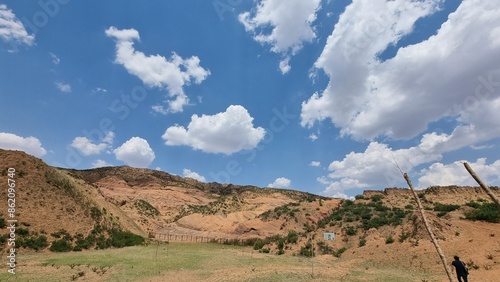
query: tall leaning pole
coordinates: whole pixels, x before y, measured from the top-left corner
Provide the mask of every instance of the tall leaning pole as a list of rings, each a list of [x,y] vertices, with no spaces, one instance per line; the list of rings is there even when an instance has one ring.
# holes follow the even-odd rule
[[[500,207],[500,202],[498,198],[496,196],[491,190],[477,175],[467,162],[465,162],[463,163],[466,169],[470,174],[473,177],[483,190],[492,200],[496,205]]]
[[[448,277],[450,282],[454,281],[452,274],[452,272],[449,266],[446,258],[438,243],[436,238],[429,224],[424,212],[424,209],[416,192],[407,173],[404,173],[403,176],[406,181],[408,184],[416,202],[420,213],[422,217],[425,227],[440,257]]]

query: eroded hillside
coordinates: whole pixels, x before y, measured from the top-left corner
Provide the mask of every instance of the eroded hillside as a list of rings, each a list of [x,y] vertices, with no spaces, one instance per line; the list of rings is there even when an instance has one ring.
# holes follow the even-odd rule
[[[325,254],[350,259],[361,259],[375,263],[399,264],[405,267],[436,270],[442,267],[426,232],[412,195],[408,189],[388,188],[383,191],[366,191],[353,201],[323,197],[298,191],[214,183],[204,183],[155,170],[124,167],[109,167],[86,170],[74,170],[55,168],[47,165],[41,160],[21,152],[0,150],[2,176],[6,177],[9,166],[16,169],[16,216],[24,234],[19,236],[31,244],[42,235],[46,236],[48,243],[70,237],[73,247],[85,247],[87,237],[93,240],[90,246],[98,248],[112,242],[98,239],[100,235],[112,236],[109,230],[116,227],[146,237],[151,237],[186,240],[201,237],[208,241],[221,239],[248,245],[261,252],[276,254],[287,254],[308,256]],[[417,192],[439,243],[448,257],[458,253],[465,258],[470,267],[488,281],[500,273],[500,212],[479,187],[432,187]],[[325,241],[322,236],[326,232],[335,233],[334,241]],[[7,218],[6,209],[0,209],[0,218]],[[7,189],[1,189],[0,194],[5,200]],[[491,189],[500,196],[498,186]]]

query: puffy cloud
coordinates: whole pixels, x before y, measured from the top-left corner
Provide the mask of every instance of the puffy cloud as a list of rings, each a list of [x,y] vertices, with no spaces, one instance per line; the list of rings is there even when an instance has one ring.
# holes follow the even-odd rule
[[[56,87],[62,92],[68,93],[72,91],[71,86],[71,85],[65,83],[59,82],[55,82]]]
[[[420,145],[404,149],[392,150],[387,144],[383,144],[376,142],[371,142],[367,147],[365,151],[358,153],[352,152],[346,155],[343,160],[331,162],[328,168],[330,174],[317,180],[321,183],[328,185],[324,192],[325,194],[330,195],[341,193],[349,189],[364,188],[376,186],[392,186],[404,182],[400,171],[408,172],[417,166],[427,163],[440,160],[442,156],[443,151],[439,151],[436,147],[440,140],[437,135],[427,135],[422,138]]]
[[[281,178],[277,178],[273,183],[268,184],[267,188],[268,187],[273,188],[289,188],[291,185],[291,180],[288,179],[283,177],[279,177]]]
[[[6,42],[18,44],[33,45],[35,37],[29,34],[22,23],[16,16],[11,9],[10,9],[4,4],[0,4],[0,38]]]
[[[223,112],[212,115],[193,115],[187,128],[177,125],[168,128],[162,137],[166,141],[165,144],[170,146],[179,145],[183,145],[190,146],[195,149],[210,153],[222,153],[228,155],[242,150],[255,148],[265,135],[265,130],[261,127],[254,128],[253,123],[253,119],[245,108],[239,105],[231,105]]]
[[[82,154],[86,156],[99,154],[105,150],[110,149],[115,135],[114,132],[108,132],[103,140],[102,139],[100,144],[95,144],[90,140],[86,137],[75,137],[72,142],[71,146],[79,150]]]
[[[37,157],[43,157],[47,152],[42,146],[40,140],[32,136],[28,137],[21,137],[11,133],[0,132],[0,148],[8,150],[20,150]]]
[[[211,72],[205,69],[200,66],[200,60],[196,55],[186,59],[182,58],[174,52],[169,60],[161,55],[153,55],[147,56],[142,52],[135,50],[133,45],[135,40],[140,40],[138,31],[134,29],[129,29],[119,30],[114,27],[110,27],[105,32],[107,36],[115,38],[116,42],[116,57],[115,62],[124,66],[129,73],[136,76],[143,81],[143,83],[150,87],[167,88],[169,95],[172,99],[168,101],[168,112],[183,112],[183,106],[188,104],[189,100],[184,91],[183,87],[193,82],[199,85]]]
[[[500,119],[499,105],[500,72],[498,68],[500,64],[500,45],[494,36],[500,23],[500,9],[495,0],[476,1],[472,0],[463,1],[455,12],[451,14],[435,35],[422,42],[400,48],[393,58],[382,61],[377,56],[390,45],[395,44],[404,36],[411,33],[415,22],[439,9],[440,0],[406,1],[358,0],[349,5],[341,16],[315,65],[329,76],[330,82],[322,92],[313,94],[308,100],[302,103],[301,124],[310,127],[317,121],[329,119],[345,134],[358,139],[370,139],[383,135],[396,139],[413,138],[426,129],[429,123],[447,117],[457,118],[461,125],[454,133],[455,144],[471,143],[458,138],[458,134],[468,131],[485,132],[475,139],[485,140],[498,135],[498,126]],[[490,115],[484,120],[483,105]]]
[[[102,167],[113,166],[105,161],[105,160],[100,159],[96,160],[96,161],[92,163],[92,168],[98,168]]]
[[[304,43],[310,42],[316,38],[316,33],[311,25],[316,20],[316,13],[320,8],[321,0],[261,0],[253,12],[245,12],[239,15],[239,20],[244,26],[246,31],[252,33],[254,40],[260,43],[272,45],[271,51],[285,55],[287,57],[280,62],[280,69],[284,75],[290,70],[289,61],[289,55],[294,55],[302,48]]]
[[[197,180],[201,182],[207,182],[205,177],[199,174],[188,169],[183,169],[183,177],[186,177],[191,178]]]
[[[128,165],[134,167],[148,167],[152,162],[155,158],[154,152],[151,148],[146,140],[139,137],[133,137],[127,141],[113,151],[117,159],[124,162]]]
[[[443,186],[448,185],[471,186],[479,186],[466,170],[463,164],[464,161],[457,161],[450,164],[435,163],[431,165],[426,169],[422,169],[420,173],[422,176],[418,179],[418,188],[426,188],[430,186],[436,186],[438,185]],[[486,158],[479,158],[473,163],[468,163],[472,168],[485,183],[494,183],[498,184],[500,181],[500,159],[489,165],[486,162]]]
[[[317,167],[321,166],[321,163],[317,161],[310,161],[312,162],[308,165],[313,167]]]

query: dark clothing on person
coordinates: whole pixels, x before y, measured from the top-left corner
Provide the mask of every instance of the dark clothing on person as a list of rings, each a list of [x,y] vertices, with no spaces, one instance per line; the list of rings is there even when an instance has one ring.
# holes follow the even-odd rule
[[[458,281],[461,282],[463,277],[463,282],[468,282],[467,275],[468,277],[468,273],[466,268],[465,263],[459,260],[456,260],[452,262],[452,264],[455,268],[457,276]]]

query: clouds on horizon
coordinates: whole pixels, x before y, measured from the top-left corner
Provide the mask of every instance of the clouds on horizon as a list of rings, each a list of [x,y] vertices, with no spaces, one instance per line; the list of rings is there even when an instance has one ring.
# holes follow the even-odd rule
[[[168,95],[171,99],[167,101],[168,107],[166,108],[162,105],[153,106],[153,110],[164,114],[170,112],[175,113],[183,111],[183,107],[189,104],[189,99],[184,90],[184,86],[188,85],[193,82],[198,85],[210,75],[210,71],[200,66],[200,59],[196,56],[185,59],[173,52],[170,60],[160,55],[152,55],[148,56],[134,48],[134,41],[140,40],[139,32],[134,29],[126,29],[120,30],[112,26],[105,31],[106,36],[116,39],[116,56],[115,63],[122,65],[130,74],[139,78],[145,85],[162,89],[167,89]]]
[[[206,178],[205,177],[201,175],[196,172],[192,171],[188,169],[183,169],[183,175],[181,176],[191,178],[201,182],[207,182]]]
[[[155,153],[151,148],[149,144],[145,139],[138,137],[132,137],[127,141],[117,148],[113,150],[117,160],[123,161],[123,162],[132,167],[143,168],[147,168],[152,162],[155,158]]]
[[[267,187],[272,188],[281,188],[283,189],[292,187],[291,186],[291,180],[284,177],[278,177],[274,182],[267,185]]]
[[[47,151],[43,147],[39,139],[32,136],[28,137],[22,137],[12,133],[0,132],[0,148],[8,150],[20,150],[33,155],[37,157],[41,157],[46,155]]]

